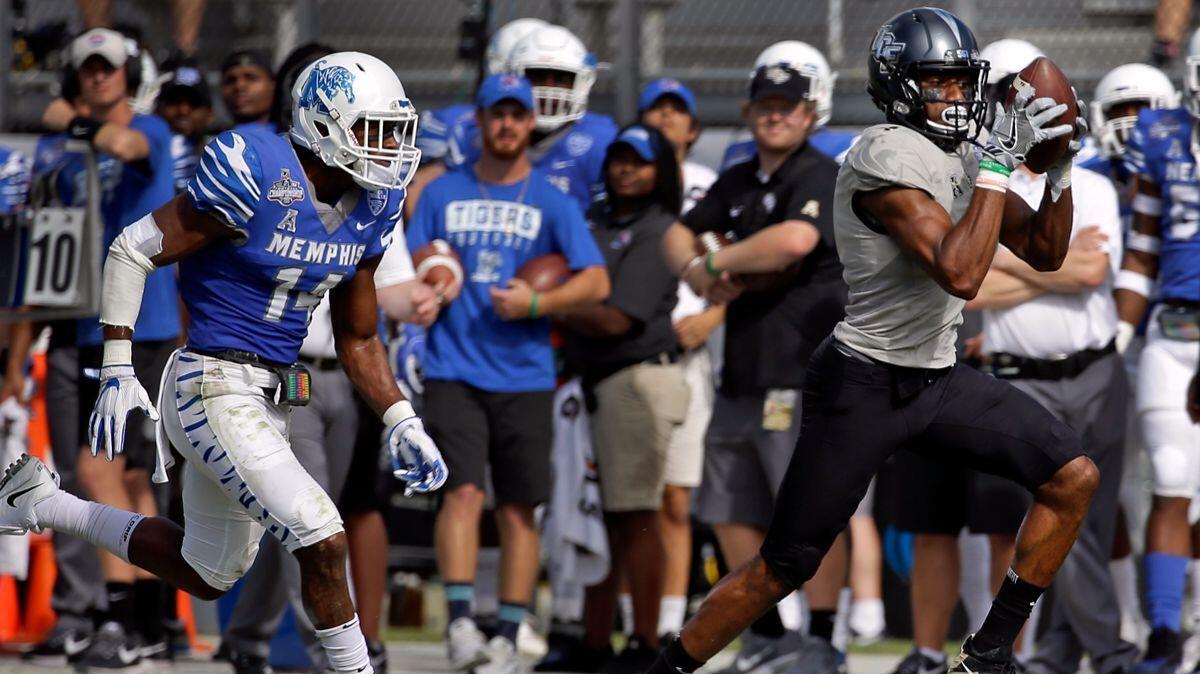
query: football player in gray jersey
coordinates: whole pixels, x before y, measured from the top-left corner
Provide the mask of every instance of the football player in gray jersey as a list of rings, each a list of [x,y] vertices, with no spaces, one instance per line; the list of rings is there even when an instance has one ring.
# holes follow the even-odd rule
[[[999,109],[990,139],[978,139],[986,111],[983,94],[988,68],[969,27],[943,9],[915,8],[893,17],[878,30],[868,58],[868,92],[889,121],[867,130],[841,167],[835,191],[834,230],[850,293],[845,318],[812,356],[803,390],[803,431],[781,487],[767,538],[758,555],[722,580],[653,667],[651,673],[692,672],[717,653],[761,613],[809,579],[863,496],[873,475],[889,456],[902,447],[1011,479],[1026,487],[1035,498],[1020,531],[1014,561],[982,627],[965,642],[951,672],[1010,672],[1013,668],[1012,643],[1071,547],[1098,483],[1098,469],[1085,455],[1078,436],[1033,400],[1010,385],[955,363],[954,343],[963,303],[976,294],[1000,242],[1037,270],[1057,270],[1067,252],[1072,224],[1070,166],[1086,124],[1082,114],[1075,126],[1054,123],[1068,108],[1025,87],[1006,110]],[[1046,193],[1036,213],[1007,188],[1008,176],[1035,144],[1073,134],[1070,148],[1047,172]]]

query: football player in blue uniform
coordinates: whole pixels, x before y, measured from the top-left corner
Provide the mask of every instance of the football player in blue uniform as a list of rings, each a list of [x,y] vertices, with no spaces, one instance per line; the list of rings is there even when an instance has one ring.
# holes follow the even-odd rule
[[[157,479],[165,479],[169,443],[186,458],[184,491],[185,526],[82,500],[61,491],[51,470],[27,455],[8,467],[0,486],[0,533],[49,528],[83,538],[203,599],[220,597],[250,566],[264,530],[277,538],[301,563],[303,598],[332,671],[373,672],[346,584],[346,540],[334,502],[298,464],[287,438],[289,406],[305,403],[310,395],[308,373],[294,364],[313,307],[330,289],[337,351],[354,386],[384,421],[396,476],[409,482],[408,492],[435,491],[447,477],[442,457],[393,380],[377,330],[378,315],[373,277],[391,240],[407,182],[420,156],[413,143],[417,116],[394,72],[382,60],[349,51],[318,60],[302,73],[295,88],[295,124],[289,139],[251,128],[223,133],[206,147],[198,172],[184,193],[126,228],[112,245],[104,273],[101,316],[105,337],[100,393],[89,427],[93,450],[111,458],[123,448],[126,414],[139,409],[160,422]],[[187,346],[173,356],[164,376],[161,417],[130,366],[130,341],[146,277],[156,268],[179,260],[181,290],[191,318]]]
[[[836,76],[819,50],[803,42],[790,40],[772,44],[760,53],[750,73],[751,80],[758,69],[765,66],[783,64],[789,65],[809,78],[811,95],[816,104],[817,115],[816,130],[808,141],[814,148],[840,163],[859,136],[855,133],[828,130],[823,127],[829,121],[832,111],[832,97]],[[755,142],[751,137],[731,143],[725,150],[719,172],[723,172],[731,166],[747,161],[755,154]]]
[[[595,59],[576,36],[562,26],[546,25],[534,29],[512,48],[505,69],[528,79],[532,83],[537,115],[537,125],[529,152],[535,167],[546,173],[552,182],[576,201],[584,213],[603,189],[601,171],[605,150],[616,135],[617,127],[612,118],[587,111],[588,96],[596,76]],[[450,168],[474,164],[481,154],[481,138],[474,114],[460,118],[450,134],[443,167]],[[429,181],[446,169],[436,167]],[[410,203],[407,208],[415,209],[416,203]]]
[[[1193,140],[1200,111],[1200,32],[1192,40],[1186,67],[1184,108],[1140,110],[1124,152],[1125,166],[1133,177],[1133,222],[1128,245],[1114,291],[1123,332],[1129,336],[1147,313],[1157,283],[1158,304],[1152,308],[1139,363],[1136,392],[1142,435],[1152,466],[1154,498],[1147,524],[1145,566],[1147,607],[1152,630],[1145,658],[1135,670],[1146,674],[1172,671],[1179,665],[1181,618],[1185,577],[1191,550],[1188,511],[1200,485],[1200,428],[1190,423],[1184,403],[1189,377],[1197,369],[1197,343],[1200,339],[1200,186]]]

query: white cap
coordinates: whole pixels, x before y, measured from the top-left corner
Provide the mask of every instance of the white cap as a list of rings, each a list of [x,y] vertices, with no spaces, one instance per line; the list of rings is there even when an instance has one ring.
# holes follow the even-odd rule
[[[95,28],[80,35],[71,44],[70,53],[72,66],[78,70],[88,58],[94,55],[100,55],[113,66],[118,68],[124,65],[128,57],[124,36],[119,32],[105,28]]]

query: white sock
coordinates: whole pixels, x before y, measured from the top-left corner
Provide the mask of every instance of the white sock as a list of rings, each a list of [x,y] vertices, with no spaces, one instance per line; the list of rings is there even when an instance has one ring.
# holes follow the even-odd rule
[[[133,532],[144,516],[109,506],[81,499],[64,491],[60,490],[33,506],[39,525],[80,538],[106,550],[129,564],[128,549]]]
[[[621,593],[618,597],[618,604],[622,627],[622,631],[627,635],[632,635],[634,628],[634,617],[631,593]]]
[[[358,616],[356,614],[352,620],[338,627],[315,630],[315,634],[326,654],[329,667],[336,672],[353,672],[357,674],[373,674],[366,641],[360,629]]]
[[[943,663],[946,659],[946,654],[941,650],[922,647],[917,649],[919,653],[937,663]]]
[[[681,630],[686,613],[687,603],[687,598],[681,595],[663,596],[660,605],[660,616],[658,628],[658,634],[675,634]]]
[[[1122,558],[1112,560],[1109,565],[1114,584],[1115,593],[1121,614],[1125,616],[1138,616],[1141,612],[1141,606],[1138,591],[1136,566],[1132,554]],[[1197,586],[1196,565],[1192,566],[1193,591],[1195,594]]]

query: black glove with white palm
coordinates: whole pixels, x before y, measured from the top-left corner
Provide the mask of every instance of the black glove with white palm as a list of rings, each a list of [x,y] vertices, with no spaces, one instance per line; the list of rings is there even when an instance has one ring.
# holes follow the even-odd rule
[[[387,443],[393,466],[393,476],[407,482],[405,496],[410,496],[415,493],[426,493],[438,490],[447,480],[448,471],[439,450],[424,428],[421,419],[416,415],[409,401],[398,401],[382,416],[388,426]]]
[[[1076,156],[1082,148],[1082,140],[1088,133],[1090,129],[1087,120],[1087,108],[1072,86],[1072,93],[1076,101],[1077,114],[1074,127],[1074,133],[1066,151],[1057,162],[1046,170],[1047,183],[1050,189],[1052,201],[1056,202],[1061,195],[1071,184],[1071,171]]]
[[[89,420],[89,439],[93,456],[97,456],[103,448],[107,460],[112,461],[115,455],[124,451],[125,432],[128,413],[140,409],[153,421],[158,421],[159,415],[146,390],[137,379],[131,361],[131,342],[124,340],[107,340],[104,351],[104,361],[99,372],[100,392]]]
[[[1070,134],[1075,130],[1071,125],[1065,124],[1050,126],[1053,121],[1068,109],[1066,104],[1060,104],[1050,97],[1034,98],[1035,91],[1031,88],[1024,88],[1018,92],[1010,108],[1006,110],[998,101],[995,118],[987,144],[982,147],[983,154],[1011,171],[1024,162],[1027,154],[1034,145]]]

